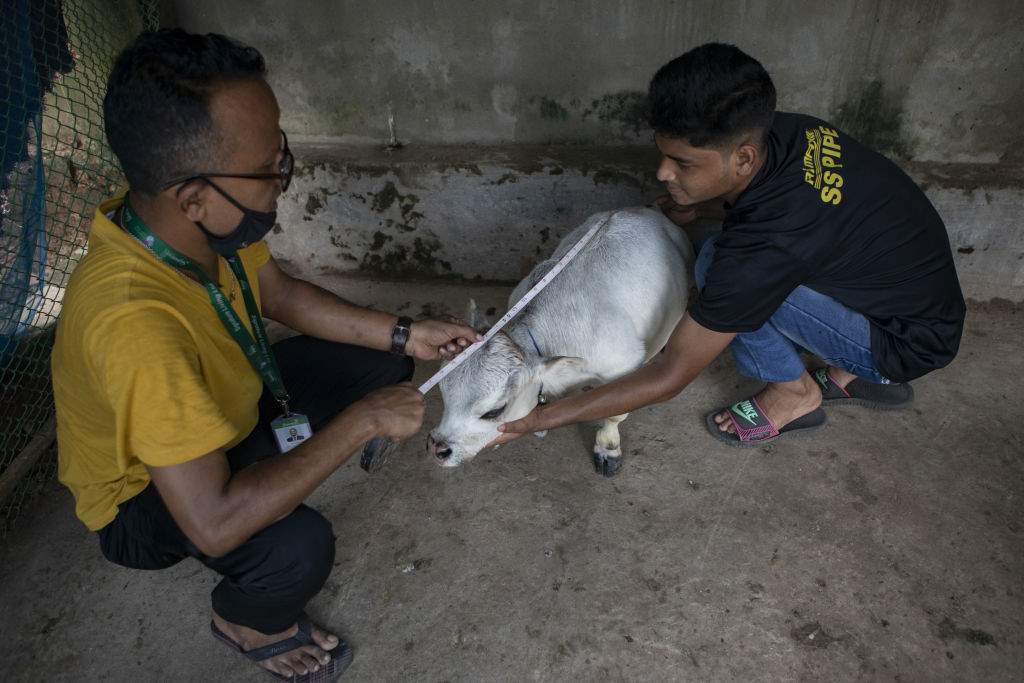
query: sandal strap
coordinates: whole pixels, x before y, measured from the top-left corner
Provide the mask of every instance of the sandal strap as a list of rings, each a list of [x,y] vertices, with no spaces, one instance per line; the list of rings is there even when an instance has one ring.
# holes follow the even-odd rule
[[[780,432],[776,426],[765,413],[754,396],[743,401],[738,402],[729,407],[729,416],[733,423],[738,439],[742,442],[749,442],[762,440],[778,436]]]
[[[316,644],[312,636],[312,625],[307,615],[303,614],[297,619],[298,631],[294,636],[285,639],[268,645],[243,652],[245,656],[254,661],[263,661],[297,649],[304,646]]]

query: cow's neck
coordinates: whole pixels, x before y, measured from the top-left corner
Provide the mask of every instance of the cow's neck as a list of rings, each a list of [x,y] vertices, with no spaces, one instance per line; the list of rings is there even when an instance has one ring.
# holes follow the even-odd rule
[[[516,320],[514,324],[505,332],[528,358],[543,358],[545,352],[543,344],[537,332],[531,324],[533,322],[531,316],[524,314],[521,318]]]

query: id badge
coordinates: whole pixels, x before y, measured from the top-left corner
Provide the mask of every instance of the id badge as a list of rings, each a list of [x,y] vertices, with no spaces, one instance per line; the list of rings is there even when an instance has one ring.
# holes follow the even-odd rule
[[[297,413],[292,413],[286,416],[282,415],[275,419],[270,423],[281,454],[285,453],[308,440],[312,435],[312,430],[308,417]]]

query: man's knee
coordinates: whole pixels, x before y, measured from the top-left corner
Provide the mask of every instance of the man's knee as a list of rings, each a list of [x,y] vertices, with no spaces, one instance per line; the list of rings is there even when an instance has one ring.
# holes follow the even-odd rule
[[[353,388],[358,395],[385,386],[411,380],[414,369],[413,359],[406,356],[397,356],[387,352],[304,336],[299,336],[278,343],[275,348],[279,356],[278,360],[286,380],[314,385],[331,386],[331,396],[338,396]]]
[[[333,567],[335,552],[335,539],[331,525],[321,514],[301,504],[292,513],[257,533],[238,549],[221,558],[203,558],[204,563],[225,577],[215,588],[212,595],[214,611],[226,620],[269,634],[284,630],[294,623],[309,600],[321,590]]]
[[[391,361],[386,368],[386,372],[389,379],[389,384],[393,384],[402,382],[411,381],[415,369],[415,364],[413,358],[406,356],[397,356],[389,354]]]
[[[318,512],[302,504],[292,513],[294,530],[289,544],[295,552],[295,557],[300,566],[300,573],[306,585],[315,584],[318,591],[326,580],[333,566],[336,540],[331,523]]]
[[[336,541],[332,526],[320,513],[304,505],[299,505],[291,514],[267,528],[262,534],[261,542],[267,545],[268,561],[277,566],[267,568],[268,572],[260,572],[261,579],[277,585],[265,587],[279,594],[286,593],[296,596],[312,596],[323,586],[333,567]]]
[[[365,373],[362,380],[365,389],[372,390],[411,380],[415,369],[414,360],[409,356],[398,356],[390,353],[375,351],[368,351],[363,367]]]

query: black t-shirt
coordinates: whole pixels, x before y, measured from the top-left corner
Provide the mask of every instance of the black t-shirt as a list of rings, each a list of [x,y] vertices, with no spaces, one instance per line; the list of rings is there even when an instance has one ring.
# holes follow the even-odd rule
[[[764,324],[797,286],[802,285],[829,296],[867,317],[871,324],[871,352],[880,373],[892,381],[908,381],[948,364],[957,354],[965,315],[965,306],[944,224],[924,193],[897,165],[820,119],[781,111],[776,116],[768,138],[765,164],[726,215],[705,284],[689,314],[703,327],[720,332],[750,332]]]

